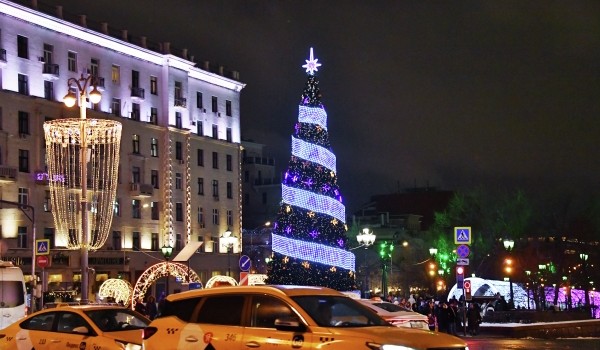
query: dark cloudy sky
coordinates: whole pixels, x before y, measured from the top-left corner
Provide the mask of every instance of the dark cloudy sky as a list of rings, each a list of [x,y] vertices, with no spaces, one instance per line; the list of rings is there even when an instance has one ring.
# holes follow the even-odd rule
[[[307,76],[302,68],[311,46],[322,65],[318,73],[324,104],[328,113],[331,144],[338,160],[338,177],[347,205],[354,209],[373,195],[416,185],[455,189],[480,184],[514,188],[570,191],[579,195],[600,184],[600,6],[599,1],[322,1],[287,1],[121,0],[117,1],[45,0],[49,4],[62,4],[65,11],[81,14],[153,41],[168,41],[175,47],[188,49],[197,61],[209,60],[239,71],[241,80],[248,85],[242,92],[242,136],[269,145],[282,168],[289,159],[291,134],[297,117],[297,105]]]

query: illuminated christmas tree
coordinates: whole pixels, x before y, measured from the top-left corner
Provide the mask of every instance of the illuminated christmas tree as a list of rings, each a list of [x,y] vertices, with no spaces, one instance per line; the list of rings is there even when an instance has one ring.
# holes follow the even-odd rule
[[[291,139],[292,154],[282,182],[282,201],[277,219],[273,226],[272,243],[273,256],[269,266],[267,284],[323,286],[343,291],[355,289],[354,271],[355,255],[347,250],[347,226],[345,222],[345,210],[337,182],[336,158],[330,147],[327,125],[327,115],[322,105],[318,79],[314,74],[321,65],[314,57],[311,47],[310,58],[302,67],[306,69],[308,76],[299,107],[298,121]]]

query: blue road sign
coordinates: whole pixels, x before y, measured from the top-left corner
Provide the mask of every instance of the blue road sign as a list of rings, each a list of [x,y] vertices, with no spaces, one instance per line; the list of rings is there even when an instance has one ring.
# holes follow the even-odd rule
[[[454,230],[454,236],[455,244],[463,244],[470,245],[471,243],[471,227],[455,227]]]
[[[251,267],[251,261],[250,257],[246,255],[242,255],[239,260],[239,264],[240,270],[246,272],[247,270],[248,272]]]
[[[470,253],[470,249],[468,245],[462,244],[464,245],[459,245],[456,250],[456,253],[459,258],[466,258],[468,257]]]
[[[36,240],[36,255],[49,255],[50,251],[49,244],[50,246],[50,240],[48,239],[38,239],[40,240]]]

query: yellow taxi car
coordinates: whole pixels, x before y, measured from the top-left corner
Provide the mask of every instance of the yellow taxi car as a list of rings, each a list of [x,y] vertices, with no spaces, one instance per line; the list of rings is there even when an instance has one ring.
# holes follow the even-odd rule
[[[357,350],[424,350],[429,349],[468,350],[467,344],[459,338],[440,333],[396,327],[388,323],[366,306],[341,293],[328,288],[297,286],[234,286],[191,291],[167,296],[161,317],[154,320],[143,330],[143,350],[189,349],[220,350],[235,350],[258,348],[263,350],[304,349]]]
[[[20,321],[15,323],[4,329],[0,330],[0,349],[37,350],[53,349],[104,350],[130,350],[141,349],[142,329],[148,325],[150,320],[136,312],[120,306],[94,305],[82,305],[80,306],[62,306],[37,312]]]

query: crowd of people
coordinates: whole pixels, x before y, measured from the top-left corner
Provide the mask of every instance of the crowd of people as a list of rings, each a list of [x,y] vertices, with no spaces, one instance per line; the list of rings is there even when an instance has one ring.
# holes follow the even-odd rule
[[[145,301],[141,299],[136,303],[135,307],[135,311],[145,316],[151,320],[155,319],[160,313],[164,304],[165,297],[163,292],[158,302],[156,301],[155,297],[151,295],[147,297]]]
[[[465,330],[472,336],[479,334],[479,326],[482,321],[480,304],[475,303],[467,303],[466,310],[464,301],[454,298],[447,302],[443,301],[436,302],[432,299],[416,298],[411,295],[409,299],[403,298],[398,298],[389,294],[386,300],[410,310],[420,313],[427,316],[430,330],[444,332],[455,335]]]

